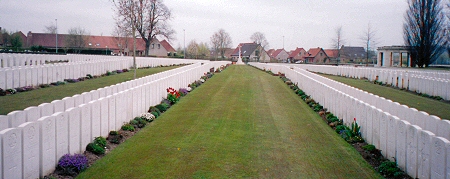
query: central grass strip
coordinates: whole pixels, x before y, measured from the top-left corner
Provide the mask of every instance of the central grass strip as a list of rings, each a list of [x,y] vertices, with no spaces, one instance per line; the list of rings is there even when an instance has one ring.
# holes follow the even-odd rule
[[[323,76],[331,79],[368,92],[404,105],[406,105],[412,108],[415,108],[420,111],[424,111],[431,115],[439,116],[442,119],[450,119],[450,104],[448,103],[442,102],[428,98],[416,95],[410,92],[400,90],[389,87],[383,86],[376,84],[371,83],[366,80],[355,79],[351,78],[348,78],[337,76],[320,74]]]
[[[65,85],[55,86],[14,94],[15,95],[0,96],[0,115],[5,115],[12,111],[17,110],[22,110],[28,107],[33,106],[37,106],[43,103],[49,103],[54,100],[59,100],[65,97],[69,97],[74,95],[104,87],[128,81],[133,79],[134,71],[123,73],[110,76],[106,76],[99,78],[84,81],[76,83],[69,83]],[[136,72],[136,77],[138,78],[177,68],[180,66],[172,66],[170,67],[163,67],[144,69],[138,69]]]
[[[342,139],[330,128],[297,96],[280,79],[248,66],[232,66],[221,73],[217,74],[203,85],[193,91],[155,121],[83,172],[77,177],[82,178],[381,178],[364,160],[356,150]]]

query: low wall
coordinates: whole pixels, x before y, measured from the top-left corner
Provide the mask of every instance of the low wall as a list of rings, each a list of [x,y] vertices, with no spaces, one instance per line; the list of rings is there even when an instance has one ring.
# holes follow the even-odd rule
[[[250,64],[261,69],[265,69],[270,70],[275,73],[279,72],[283,73],[295,83],[304,91],[318,102],[340,118],[348,125],[356,118],[361,127],[362,137],[369,143],[374,145],[379,149],[385,157],[392,161],[396,161],[400,168],[406,172],[413,178],[450,178],[450,141],[420,126],[409,123],[407,118],[401,118],[384,111],[378,107],[370,104],[363,100],[353,96],[353,93],[347,93],[337,89],[319,80],[315,79],[314,74],[302,69],[287,66],[255,63]],[[439,128],[436,121],[432,121],[424,116],[416,116],[424,121],[426,128],[430,124]],[[415,115],[410,112],[409,115]]]

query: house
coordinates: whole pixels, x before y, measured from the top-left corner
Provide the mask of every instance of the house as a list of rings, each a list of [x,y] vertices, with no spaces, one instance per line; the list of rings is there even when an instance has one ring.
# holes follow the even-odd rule
[[[269,49],[267,52],[267,53],[272,59],[272,55],[275,51],[275,49]]]
[[[323,49],[319,47],[315,48],[313,48],[309,49],[307,53],[304,57],[305,64],[306,63],[320,64],[329,63],[329,60],[327,55]]]
[[[337,49],[326,49],[324,50],[328,57],[330,61],[330,63],[335,63],[336,61],[336,64],[339,56],[339,50]]]
[[[366,52],[364,48],[365,47],[356,47],[346,46],[342,45],[340,51],[340,61],[344,63],[357,63],[361,62],[366,59]]]
[[[152,39],[149,50],[149,55],[151,56],[162,57],[169,56],[175,53],[176,51],[166,40],[160,41],[158,39],[154,38],[155,39]]]
[[[297,62],[301,62],[299,63],[303,62],[304,59],[302,58],[306,55],[306,51],[302,48],[298,48],[298,46],[295,50],[291,51],[291,52],[288,58],[290,61],[290,62],[294,63]]]
[[[239,57],[239,47],[240,45],[241,57],[243,62],[270,62],[270,57],[261,45],[254,43],[240,43],[237,48],[233,51],[232,56],[231,54],[232,61],[237,61]]]
[[[284,63],[288,62],[288,59],[289,55],[286,50],[282,49],[279,49],[275,50],[272,54],[272,58],[276,59],[277,62],[284,62]]]
[[[49,51],[55,51],[57,45],[58,50],[63,51],[67,53],[74,53],[74,49],[75,50],[83,51],[84,53],[97,54],[115,54],[120,55],[131,56],[133,49],[133,39],[129,37],[100,36],[88,35],[82,36],[81,44],[68,44],[67,40],[71,36],[68,34],[62,34],[38,33],[32,33],[31,31],[27,33],[26,41],[26,46],[23,47],[41,46]],[[166,40],[160,41],[155,38],[151,42],[149,52],[150,56],[166,57],[175,53],[176,51]],[[143,56],[145,51],[145,44],[144,40],[140,38],[136,38],[136,50],[137,56]],[[56,45],[56,38],[58,39]]]

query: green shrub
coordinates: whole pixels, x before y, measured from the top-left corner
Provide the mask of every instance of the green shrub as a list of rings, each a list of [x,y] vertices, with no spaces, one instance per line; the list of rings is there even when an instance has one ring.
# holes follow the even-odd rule
[[[136,117],[132,120],[131,120],[129,124],[130,124],[136,127],[141,128],[145,127],[147,123],[147,121],[146,120],[141,118],[142,117]]]
[[[122,130],[129,131],[134,131],[135,129],[133,125],[129,124],[124,124],[121,128]]]
[[[340,120],[335,116],[331,116],[333,117],[327,118],[328,123],[338,122]]]
[[[107,143],[105,138],[100,136],[101,137],[97,137],[94,139],[94,143],[100,146],[100,147],[104,147],[102,148],[106,147],[106,145]]]
[[[151,106],[148,111],[149,113],[156,112],[158,116],[161,114],[161,111],[157,108],[155,106]]]
[[[91,152],[97,155],[100,155],[105,153],[105,151],[104,147],[102,147],[95,143],[89,143],[86,148],[86,150]]]
[[[380,166],[378,167],[378,171],[383,175],[389,177],[398,177],[402,175],[403,175],[402,171],[398,168],[396,163],[394,162],[388,161],[384,161],[386,162],[382,162]]]
[[[169,108],[169,105],[165,103],[160,103],[162,104],[159,104],[155,106],[159,111],[164,112]]]
[[[377,150],[375,146],[370,144],[368,145],[366,145],[362,147],[364,150],[371,152]]]
[[[117,131],[110,131],[109,135],[119,135],[119,132]]]
[[[343,131],[350,130],[347,126],[343,125],[340,125],[336,126],[336,127],[335,131],[339,134],[341,134]]]
[[[155,117],[156,118],[160,117],[159,116],[159,113],[155,112],[151,112],[151,115],[152,113]]]
[[[297,93],[300,97],[301,96],[305,95],[304,91],[300,90],[298,90]]]

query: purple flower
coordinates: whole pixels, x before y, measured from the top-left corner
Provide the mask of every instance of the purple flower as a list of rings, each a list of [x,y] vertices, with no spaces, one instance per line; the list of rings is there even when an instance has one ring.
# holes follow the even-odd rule
[[[62,157],[61,157],[58,163],[58,166],[64,169],[73,169],[77,171],[78,172],[82,171],[87,168],[88,162],[87,158],[84,155],[80,154],[76,154],[72,155],[68,154],[66,154]]]

